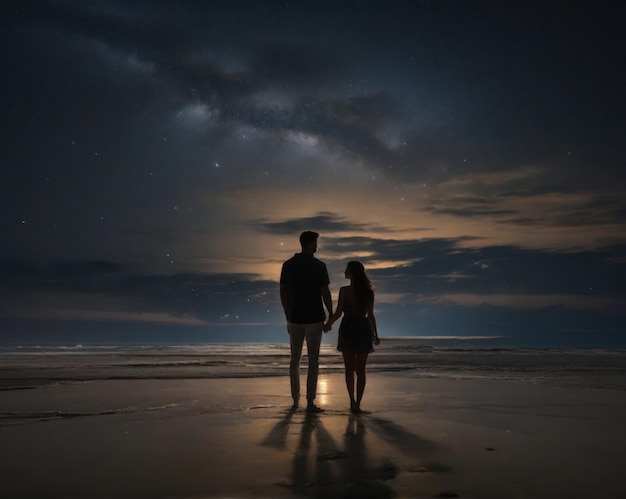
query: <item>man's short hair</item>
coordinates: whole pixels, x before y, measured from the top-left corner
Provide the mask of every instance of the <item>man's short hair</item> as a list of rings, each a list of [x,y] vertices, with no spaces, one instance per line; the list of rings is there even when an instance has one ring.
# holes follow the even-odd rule
[[[307,245],[315,242],[319,236],[319,234],[315,232],[311,231],[304,231],[300,236],[300,243],[303,247]]]

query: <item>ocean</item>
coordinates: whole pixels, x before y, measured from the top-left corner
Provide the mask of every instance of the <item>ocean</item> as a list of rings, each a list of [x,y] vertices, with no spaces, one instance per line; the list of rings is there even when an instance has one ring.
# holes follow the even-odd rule
[[[102,345],[8,346],[0,347],[0,391],[38,389],[62,384],[85,383],[100,380],[235,378],[288,376],[289,348],[288,343],[214,343],[178,345]],[[415,378],[481,379],[504,380],[542,385],[595,389],[626,390],[626,349],[503,348],[498,345],[498,337],[456,337],[401,337],[385,338],[368,360],[368,372]],[[342,357],[333,344],[323,342],[320,355],[320,374],[343,373]],[[303,372],[307,362],[305,349],[302,364]]]

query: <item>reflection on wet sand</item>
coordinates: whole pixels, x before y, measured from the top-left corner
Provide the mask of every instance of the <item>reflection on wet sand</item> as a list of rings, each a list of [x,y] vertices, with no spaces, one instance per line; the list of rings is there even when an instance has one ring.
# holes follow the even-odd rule
[[[381,441],[406,455],[415,458],[414,469],[426,455],[437,449],[434,443],[409,431],[392,421],[368,415],[338,414],[331,415],[295,414],[289,411],[273,426],[260,445],[282,450],[293,448],[293,457],[287,479],[276,485],[287,488],[297,495],[313,497],[397,497],[389,481],[395,479],[400,471],[397,464],[380,455]],[[345,418],[345,430],[339,437],[337,429],[344,426],[337,426],[338,418]],[[334,431],[335,436],[326,428],[325,420]]]

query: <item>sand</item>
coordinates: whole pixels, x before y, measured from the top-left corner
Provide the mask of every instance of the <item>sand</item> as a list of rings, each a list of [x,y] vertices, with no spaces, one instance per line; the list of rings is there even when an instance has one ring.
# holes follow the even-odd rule
[[[291,413],[288,378],[168,380],[115,380],[0,392],[0,493],[1,497],[128,498],[300,497],[357,498],[421,498],[444,497],[477,498],[626,498],[626,476],[622,471],[626,456],[626,392],[537,386],[503,381],[478,380],[410,379],[401,375],[375,373],[369,376],[363,407],[372,413],[354,416],[348,410],[342,375],[322,375],[317,403],[327,411],[320,415],[307,415],[303,409]]]

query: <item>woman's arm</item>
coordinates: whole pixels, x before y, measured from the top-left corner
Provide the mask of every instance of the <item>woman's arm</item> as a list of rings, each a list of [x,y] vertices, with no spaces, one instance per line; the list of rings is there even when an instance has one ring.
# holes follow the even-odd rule
[[[345,287],[341,287],[339,291],[338,304],[336,309],[333,315],[329,318],[324,327],[325,331],[329,331],[331,328],[333,323],[340,318],[343,312],[343,308],[345,292]]]
[[[380,340],[378,336],[377,325],[375,317],[373,308],[374,308],[374,299],[368,304],[367,311],[367,316],[373,335],[373,341],[376,345],[380,344]]]

